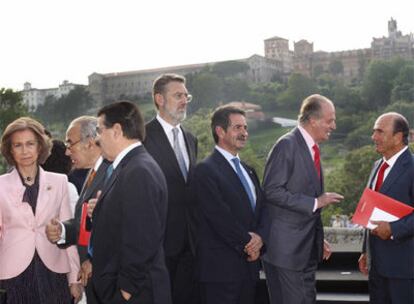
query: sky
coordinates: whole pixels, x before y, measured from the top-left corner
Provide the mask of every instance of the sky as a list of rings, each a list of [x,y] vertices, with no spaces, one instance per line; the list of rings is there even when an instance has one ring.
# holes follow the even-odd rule
[[[275,36],[289,39],[293,49],[293,41],[304,39],[314,43],[314,50],[334,51],[369,48],[373,37],[387,36],[387,22],[392,17],[397,20],[398,27],[405,35],[414,31],[414,1],[410,0],[283,0],[204,0],[73,0],[69,1],[53,0],[0,0],[0,87],[22,90],[24,82],[29,81],[35,89],[56,87],[65,80],[75,83],[87,84],[89,75],[94,72],[107,73],[246,58],[254,54],[264,55],[263,40]]]

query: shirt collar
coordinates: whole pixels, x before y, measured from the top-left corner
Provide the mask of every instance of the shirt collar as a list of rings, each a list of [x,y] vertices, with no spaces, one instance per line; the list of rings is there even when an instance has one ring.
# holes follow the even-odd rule
[[[312,151],[314,145],[316,144],[314,140],[311,135],[310,135],[306,129],[299,125],[298,124],[298,128],[306,143],[309,149]]]
[[[95,163],[94,168],[92,168],[96,171],[94,172],[97,172],[99,168],[103,161],[103,157],[101,156],[99,156],[99,157]]]
[[[400,151],[395,154],[390,158],[387,161],[383,156],[383,162],[386,162],[389,166],[389,168],[392,168],[395,163],[401,154],[405,152],[408,148],[408,146],[403,147]]]
[[[158,114],[157,114],[156,118],[161,125],[165,132],[167,134],[171,133],[173,128],[178,128],[180,131],[180,124],[179,124],[175,126],[172,125],[166,121]]]
[[[238,154],[235,156],[226,150],[222,148],[217,145],[215,147],[216,151],[217,150],[222,154],[225,159],[231,163],[232,163],[232,159],[235,158],[239,158]]]
[[[119,153],[113,162],[112,165],[114,169],[115,170],[118,165],[128,152],[129,152],[133,149],[141,145],[142,145],[140,141],[137,142],[132,144],[127,147]]]

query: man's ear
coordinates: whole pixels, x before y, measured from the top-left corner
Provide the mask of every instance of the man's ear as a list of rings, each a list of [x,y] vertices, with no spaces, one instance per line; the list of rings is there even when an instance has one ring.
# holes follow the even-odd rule
[[[163,106],[165,102],[164,96],[162,94],[158,93],[154,95],[154,100],[156,104],[158,107],[159,108]]]
[[[115,123],[112,127],[114,134],[115,137],[119,137],[121,136],[122,138],[123,134],[123,131],[121,125],[119,123]]]
[[[219,138],[223,138],[226,132],[225,131],[221,126],[216,126],[215,129],[215,131],[217,135]]]

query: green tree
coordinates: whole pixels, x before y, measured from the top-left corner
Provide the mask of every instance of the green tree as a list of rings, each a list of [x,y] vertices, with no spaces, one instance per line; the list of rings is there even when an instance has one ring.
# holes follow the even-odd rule
[[[391,97],[392,102],[401,101],[414,102],[414,65],[407,65],[402,67],[398,75],[395,80],[394,86],[392,90]]]
[[[324,69],[322,65],[320,64],[316,65],[313,69],[313,75],[312,75],[315,79],[317,78],[324,73]]]
[[[58,112],[63,122],[67,124],[72,120],[78,116],[83,115],[90,113],[91,108],[93,105],[93,100],[88,91],[85,87],[81,86],[77,86],[66,95],[62,96],[56,103]]]
[[[376,153],[372,145],[368,145],[350,152],[345,158],[343,166],[327,173],[325,179],[326,183],[325,187],[327,191],[332,191],[340,193],[344,196],[344,201],[337,205],[340,209],[342,211],[337,213],[350,214],[354,211],[362,193],[367,184],[369,174],[376,159],[380,158],[380,155]]]
[[[194,101],[190,104],[189,109],[190,113],[194,112],[201,108],[212,108],[218,105],[221,100],[222,96],[222,80],[216,75],[212,73],[208,72],[201,72],[197,74],[192,76],[187,83],[188,90],[192,93],[194,97]]]
[[[288,87],[286,91],[281,94],[278,100],[278,104],[283,107],[291,110],[293,106],[296,110],[304,98],[316,92],[317,88],[313,80],[303,75],[294,73],[289,77],[288,82]]]
[[[20,92],[16,92],[11,89],[0,88],[0,131],[3,132],[7,125],[19,117],[27,115],[27,106],[23,102],[22,97]]]
[[[365,99],[369,108],[376,109],[386,106],[390,103],[391,95],[393,88],[395,79],[399,74],[400,69],[405,65],[405,61],[401,59],[390,61],[372,61],[368,67],[367,72],[364,78],[362,92]]]
[[[239,75],[245,73],[250,69],[249,65],[243,62],[237,61],[226,61],[224,62],[220,62],[213,65],[211,69],[211,72],[221,77],[226,77]]]
[[[0,132],[3,132],[9,123],[20,117],[28,115],[27,106],[23,102],[22,98],[21,93],[13,91],[12,89],[1,88],[0,91]],[[1,155],[0,160],[0,172],[2,173],[6,171],[7,165],[3,157]]]
[[[344,70],[344,67],[342,61],[338,60],[334,60],[329,63],[329,71],[332,75],[337,76],[343,74]]]

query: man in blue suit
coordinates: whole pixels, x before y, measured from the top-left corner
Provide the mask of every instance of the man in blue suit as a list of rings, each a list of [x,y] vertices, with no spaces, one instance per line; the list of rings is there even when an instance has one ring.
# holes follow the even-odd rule
[[[256,284],[259,277],[259,264],[258,260],[263,243],[260,234],[258,224],[261,212],[263,197],[257,176],[252,168],[240,161],[238,152],[244,148],[248,136],[246,119],[244,111],[234,107],[219,107],[213,115],[211,125],[212,132],[216,145],[213,153],[199,164],[195,170],[195,187],[200,215],[196,256],[196,268],[200,285],[202,304],[253,304]]]
[[[414,213],[391,223],[380,221],[371,221],[378,226],[366,235],[363,252],[359,260],[359,269],[365,274],[369,274],[369,283],[370,303],[381,304],[397,304],[414,304]],[[375,123],[372,136],[376,149],[383,157],[376,162],[370,176],[368,186],[372,189],[408,205],[414,206],[414,159],[408,147],[409,126],[406,118],[397,113],[387,113],[380,116]]]

